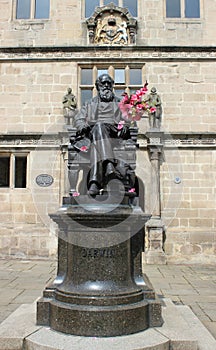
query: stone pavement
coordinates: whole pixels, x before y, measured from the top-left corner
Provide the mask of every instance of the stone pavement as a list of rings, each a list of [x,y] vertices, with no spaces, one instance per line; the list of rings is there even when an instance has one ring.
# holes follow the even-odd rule
[[[176,304],[182,304],[190,306],[193,311],[201,321],[216,339],[216,267],[212,265],[144,265],[144,272],[148,275],[158,295],[171,299]],[[45,285],[51,281],[54,277],[56,272],[56,262],[52,260],[18,260],[6,259],[0,261],[0,323],[22,304],[31,303],[36,299],[41,296]]]

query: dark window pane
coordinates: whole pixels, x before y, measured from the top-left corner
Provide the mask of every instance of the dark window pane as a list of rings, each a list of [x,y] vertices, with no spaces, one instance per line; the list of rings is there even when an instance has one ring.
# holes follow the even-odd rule
[[[89,17],[93,14],[96,7],[100,5],[100,0],[86,0],[85,3],[85,17]]]
[[[0,187],[9,187],[9,183],[10,165],[10,157],[0,157]]]
[[[132,16],[137,17],[137,0],[123,0],[123,7],[129,8],[128,9],[129,11]]]
[[[48,18],[49,18],[50,6],[50,0],[36,0],[35,5],[35,18],[39,19]]]
[[[81,91],[81,105],[82,105],[86,102],[92,98],[92,89],[84,89],[82,90]]]
[[[200,5],[199,0],[185,0],[185,17],[190,18],[199,18],[200,16]]]
[[[26,156],[24,157],[15,157],[15,188],[25,188],[26,186],[26,170],[27,162],[27,158]]]
[[[115,84],[125,84],[125,70],[123,69],[115,69]]]
[[[181,17],[180,0],[166,0],[166,17],[175,18],[177,18]]]
[[[93,79],[92,76],[92,69],[82,69],[81,72],[81,85],[91,85],[93,84],[92,79]]]
[[[117,7],[118,5],[118,0],[104,0],[104,6],[105,6],[111,3],[111,2],[115,4]]]
[[[29,19],[30,17],[30,4],[31,0],[17,0],[16,17],[18,19]]]
[[[142,85],[142,70],[140,69],[130,69],[130,85]]]

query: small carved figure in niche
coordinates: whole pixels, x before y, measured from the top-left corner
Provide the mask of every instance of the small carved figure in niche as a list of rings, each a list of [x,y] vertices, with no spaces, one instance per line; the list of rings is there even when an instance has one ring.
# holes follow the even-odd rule
[[[104,42],[105,31],[103,30],[102,25],[102,21],[103,20],[99,19],[97,21],[97,26],[95,36],[95,43]]]
[[[160,96],[157,93],[157,91],[155,87],[152,87],[152,88],[147,100],[149,104],[149,108],[154,107],[156,108],[156,111],[149,113],[149,124],[150,128],[153,128],[160,129],[161,125],[162,113],[162,105]]]
[[[62,101],[63,105],[64,116],[66,121],[67,126],[68,125],[71,125],[73,121],[73,119],[76,113],[77,103],[75,95],[72,93],[72,89],[70,88],[67,89],[67,94],[65,95],[64,96]]]
[[[91,143],[90,152],[91,169],[89,174],[87,187],[89,195],[94,196],[100,193],[100,190],[104,188],[110,179],[121,179],[128,174],[126,174],[128,169],[126,164],[120,164],[115,158],[113,150],[116,143],[119,139],[126,140],[130,138],[129,128],[130,124],[124,120],[121,112],[119,108],[120,99],[113,94],[113,88],[114,80],[107,74],[103,74],[96,79],[96,86],[98,93],[98,95],[84,105],[75,117],[75,126],[77,129],[78,136],[90,139]]]
[[[135,30],[134,30],[131,28],[129,33],[130,41],[131,44],[135,44],[136,42],[136,37]]]
[[[118,40],[119,44],[122,40],[125,43],[129,42],[128,41],[127,28],[127,24],[124,22],[123,21],[120,25],[120,27],[117,31],[117,33],[121,33],[119,38]]]

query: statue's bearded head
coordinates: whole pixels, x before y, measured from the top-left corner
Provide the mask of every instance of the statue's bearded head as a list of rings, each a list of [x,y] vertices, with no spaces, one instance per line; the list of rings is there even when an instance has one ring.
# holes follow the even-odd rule
[[[99,76],[96,81],[96,88],[97,88],[100,99],[105,102],[108,102],[112,101],[114,96],[113,91],[113,86],[114,82],[112,78],[107,74],[103,74]]]

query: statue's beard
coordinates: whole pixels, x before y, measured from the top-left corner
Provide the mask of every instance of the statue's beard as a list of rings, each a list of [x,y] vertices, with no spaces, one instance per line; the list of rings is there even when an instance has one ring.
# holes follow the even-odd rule
[[[101,88],[99,91],[99,93],[100,99],[105,102],[109,102],[113,100],[113,94],[112,90],[106,89],[102,90]]]

